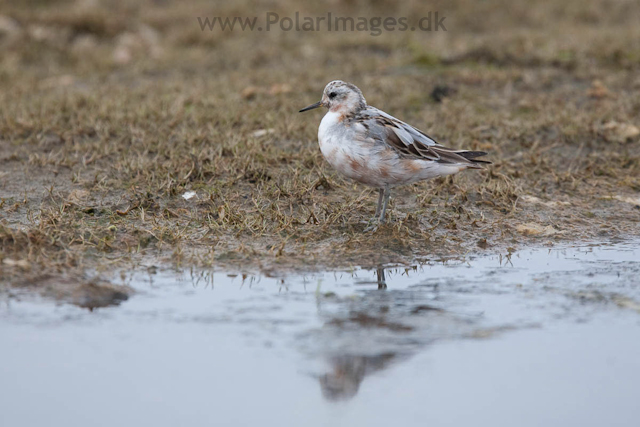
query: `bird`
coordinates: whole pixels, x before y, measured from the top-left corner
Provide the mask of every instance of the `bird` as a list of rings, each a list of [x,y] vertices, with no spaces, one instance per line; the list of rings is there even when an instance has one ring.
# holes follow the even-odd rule
[[[439,144],[424,132],[368,104],[361,90],[353,84],[339,80],[335,80],[328,83],[324,89],[321,100],[298,111],[304,112],[321,107],[329,109],[319,124],[318,141],[322,155],[331,166],[341,174],[357,182],[378,189],[378,202],[375,215],[366,231],[374,231],[385,222],[385,215],[392,188],[442,176],[454,174],[466,169],[482,169],[484,165],[492,162],[477,159],[488,154],[483,151],[476,151],[452,149]]]

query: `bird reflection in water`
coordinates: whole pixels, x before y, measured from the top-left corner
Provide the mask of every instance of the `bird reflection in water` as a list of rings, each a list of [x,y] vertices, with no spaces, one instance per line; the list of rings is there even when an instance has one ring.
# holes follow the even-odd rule
[[[390,353],[373,356],[357,356],[347,355],[332,357],[329,362],[334,370],[320,377],[319,379],[323,396],[328,400],[335,401],[352,399],[357,393],[361,383],[365,377],[373,373],[384,369],[395,358],[395,354]]]
[[[377,277],[378,289],[386,289],[387,287],[384,268],[378,267],[376,270]]]
[[[414,305],[406,302],[406,293],[388,292],[380,293],[374,291],[366,294],[353,305],[345,312],[341,310],[329,316],[324,327],[334,328],[339,335],[354,333],[354,341],[362,330],[369,331],[366,335],[374,340],[368,344],[362,343],[367,355],[359,354],[357,348],[345,349],[345,354],[334,353],[326,358],[331,370],[318,378],[320,383],[323,396],[330,401],[348,400],[356,395],[364,378],[386,368],[395,361],[403,358],[403,354],[381,348],[378,354],[370,347],[375,345],[378,339],[386,342],[389,333],[398,336],[414,331],[409,318],[416,315],[423,315],[429,311],[436,312],[442,310],[424,304]],[[379,266],[376,270],[378,290],[387,290],[385,269]],[[373,286],[377,282],[369,282]]]

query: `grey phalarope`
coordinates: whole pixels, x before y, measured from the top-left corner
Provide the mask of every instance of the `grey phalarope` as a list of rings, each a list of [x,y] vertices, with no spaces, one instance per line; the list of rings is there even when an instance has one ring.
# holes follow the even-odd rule
[[[491,162],[475,159],[488,153],[480,151],[456,150],[442,146],[422,131],[374,107],[368,105],[361,91],[355,85],[338,80],[331,82],[325,87],[321,101],[304,108],[298,112],[303,112],[323,106],[329,110],[321,121],[318,132],[319,145],[324,158],[340,173],[358,182],[379,189],[379,196],[375,217],[380,223],[384,222],[391,188],[441,176],[453,174],[469,168],[474,169],[482,169],[481,163],[489,164]]]

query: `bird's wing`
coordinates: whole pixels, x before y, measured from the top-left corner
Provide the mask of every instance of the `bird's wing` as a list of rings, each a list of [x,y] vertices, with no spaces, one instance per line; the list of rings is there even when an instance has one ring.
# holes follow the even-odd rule
[[[363,125],[367,130],[369,135],[405,156],[423,160],[437,161],[441,163],[468,164],[481,163],[484,161],[474,160],[475,157],[479,157],[487,153],[482,152],[450,149],[439,144],[432,138],[420,130],[374,107],[368,106],[356,115],[353,120]]]

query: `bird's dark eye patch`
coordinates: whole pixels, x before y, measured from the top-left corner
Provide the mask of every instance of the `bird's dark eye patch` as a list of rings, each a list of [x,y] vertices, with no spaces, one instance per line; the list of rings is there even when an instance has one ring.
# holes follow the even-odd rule
[[[337,95],[337,93],[336,92],[332,92],[329,94],[329,98],[332,99],[336,97]]]

